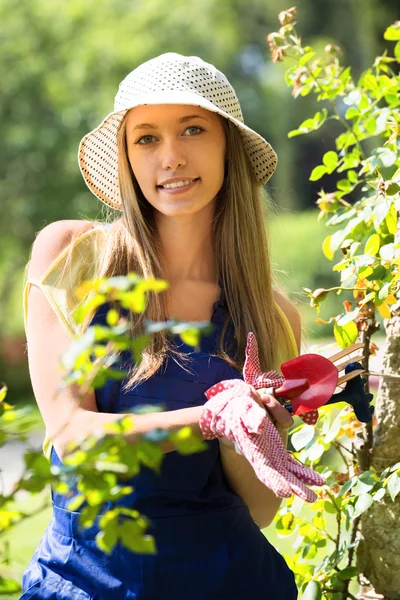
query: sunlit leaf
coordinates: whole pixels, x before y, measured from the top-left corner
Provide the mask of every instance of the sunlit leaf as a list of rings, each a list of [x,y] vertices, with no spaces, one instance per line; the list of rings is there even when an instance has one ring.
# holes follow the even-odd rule
[[[374,256],[378,253],[380,245],[380,236],[377,234],[372,234],[368,239],[365,246],[364,252],[367,254]]]
[[[338,325],[335,321],[334,328],[334,335],[337,342],[342,349],[346,348],[356,341],[358,334],[358,330],[356,325],[352,320],[343,326]]]
[[[384,39],[391,41],[396,41],[400,40],[400,21],[397,21],[386,29],[384,33]]]
[[[309,178],[310,181],[314,181],[318,180],[324,175],[327,173],[327,169],[324,165],[320,165],[316,167],[315,167],[312,172]]]
[[[333,260],[334,256],[334,253],[330,245],[332,236],[327,236],[329,237],[326,237],[322,245],[322,249],[324,254],[329,260]]]
[[[302,600],[321,600],[322,596],[322,589],[320,583],[316,581],[312,580],[310,580],[307,585],[303,594],[302,595]]]

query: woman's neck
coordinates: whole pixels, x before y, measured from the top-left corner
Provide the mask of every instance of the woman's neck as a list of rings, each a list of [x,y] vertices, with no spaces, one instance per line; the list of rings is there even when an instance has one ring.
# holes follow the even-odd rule
[[[163,250],[164,262],[164,278],[171,283],[186,281],[202,281],[212,283],[217,282],[217,276],[212,234],[211,218],[204,212],[176,217],[167,217],[159,214],[156,220],[158,230]]]

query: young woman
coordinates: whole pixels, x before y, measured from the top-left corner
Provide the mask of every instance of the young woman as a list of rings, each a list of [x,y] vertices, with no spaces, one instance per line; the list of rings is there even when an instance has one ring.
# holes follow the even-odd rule
[[[275,169],[276,155],[267,141],[244,124],[239,102],[227,78],[213,66],[197,58],[168,53],[148,61],[131,72],[120,84],[113,112],[80,142],[79,157],[81,172],[92,193],[121,214],[103,223],[76,220],[51,223],[38,234],[32,249],[24,295],[25,321],[30,372],[34,393],[46,425],[45,453],[54,464],[61,464],[68,441],[97,431],[101,425],[118,419],[139,403],[163,404],[164,411],[135,416],[136,431],[127,438],[158,428],[175,429],[188,424],[200,434],[199,420],[206,399],[203,392],[221,380],[242,377],[247,335],[252,330],[258,339],[262,371],[275,369],[300,351],[300,322],[296,308],[274,288],[266,235],[263,186]],[[292,571],[260,530],[272,522],[281,501],[257,479],[250,462],[236,452],[232,442],[224,438],[207,441],[208,451],[183,457],[165,442],[161,476],[146,468],[133,480],[134,492],[123,501],[149,517],[157,548],[157,555],[136,554],[118,545],[109,557],[97,549],[95,542],[98,524],[82,532],[78,525],[79,512],[67,510],[68,499],[52,490],[54,515],[23,577],[23,599],[144,600],[294,600],[298,597]],[[128,361],[129,372],[124,380],[87,394],[81,404],[74,386],[55,394],[61,375],[58,358],[79,331],[71,315],[78,303],[72,290],[85,278],[126,274],[131,271],[168,280],[170,286],[164,293],[149,295],[145,314],[132,316],[132,334],[137,336],[143,326],[142,316],[156,320],[212,321],[213,332],[203,336],[198,350],[162,332],[153,336],[138,365]],[[285,443],[293,419],[274,397],[259,389],[257,402],[268,411]],[[91,323],[105,322],[105,304],[91,317]]]

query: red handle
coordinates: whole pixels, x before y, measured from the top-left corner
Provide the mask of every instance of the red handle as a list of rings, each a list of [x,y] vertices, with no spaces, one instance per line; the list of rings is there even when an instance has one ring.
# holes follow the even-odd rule
[[[281,365],[281,370],[286,380],[284,384],[274,392],[276,396],[291,399],[292,402],[293,414],[300,415],[320,407],[327,403],[332,396],[337,386],[338,376],[338,370],[329,359],[317,354],[305,354],[290,360]]]

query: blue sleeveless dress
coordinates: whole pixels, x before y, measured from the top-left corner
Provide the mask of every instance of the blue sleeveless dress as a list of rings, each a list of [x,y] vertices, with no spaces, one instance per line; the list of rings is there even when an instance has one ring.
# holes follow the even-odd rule
[[[79,512],[67,511],[68,499],[52,490],[53,516],[23,576],[23,592],[21,600],[296,600],[298,595],[293,574],[280,554],[268,541],[253,520],[245,503],[228,485],[222,470],[218,440],[206,441],[209,450],[187,456],[173,452],[165,453],[160,476],[146,467],[126,485],[134,485],[134,492],[118,503],[136,508],[152,521],[147,532],[156,538],[157,555],[134,553],[118,544],[109,557],[98,549],[94,538],[99,529],[97,521],[90,529],[82,530],[78,523]],[[125,412],[136,405],[162,403],[167,411],[202,405],[206,400],[204,392],[215,383],[225,379],[242,378],[242,374],[221,359],[210,355],[215,352],[218,339],[227,311],[223,290],[219,299],[213,306],[212,333],[202,336],[200,349],[195,351],[177,338],[176,344],[180,350],[192,354],[191,373],[185,371],[171,359],[151,378],[127,393],[121,390],[122,381],[109,380],[103,388],[96,390],[97,407],[100,412]],[[93,318],[93,323],[104,323],[107,305],[102,305]],[[62,464],[53,447],[50,461],[56,465]]]

